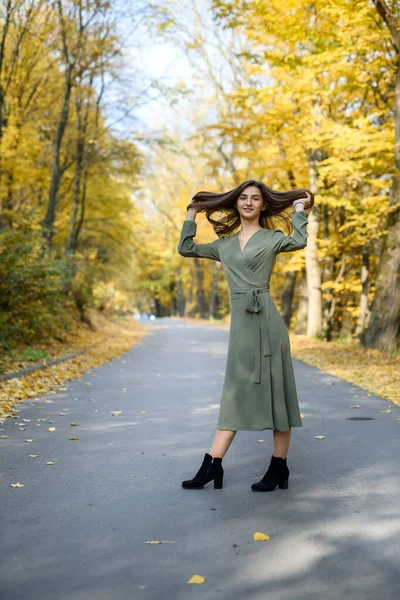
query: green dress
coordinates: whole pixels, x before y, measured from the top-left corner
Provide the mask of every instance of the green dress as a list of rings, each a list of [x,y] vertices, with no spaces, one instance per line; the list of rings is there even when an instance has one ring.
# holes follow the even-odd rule
[[[277,254],[303,249],[307,244],[307,217],[305,211],[298,211],[291,216],[294,229],[292,236],[286,236],[281,230],[259,229],[250,238],[241,252],[237,233],[219,238],[210,243],[197,244],[193,241],[198,225],[193,219],[184,221],[177,250],[182,256],[206,258],[221,262],[230,289],[231,317],[227,360],[217,428],[225,430],[237,430],[260,431],[268,429],[287,431],[292,427],[302,427],[291,354],[288,330],[270,295],[269,282]]]

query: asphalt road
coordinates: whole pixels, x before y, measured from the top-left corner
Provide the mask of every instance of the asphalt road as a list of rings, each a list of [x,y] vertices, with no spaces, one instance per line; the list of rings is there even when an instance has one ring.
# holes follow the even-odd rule
[[[193,477],[212,441],[215,430],[228,341],[228,329],[164,319],[153,322],[142,342],[120,358],[88,372],[81,380],[68,383],[65,390],[22,403],[17,419],[7,419],[0,426],[0,451],[0,600],[215,600],[382,600],[400,598],[400,494],[399,471],[400,407],[387,414],[388,402],[340,379],[296,360],[294,364],[304,427],[293,429],[288,465],[291,471],[289,489],[255,494],[249,487],[265,473],[272,451],[272,432],[239,432],[224,459],[224,489],[215,491],[210,483],[202,490],[182,490],[181,480]],[[194,573],[205,577],[204,585],[186,584]],[[259,531],[270,535],[269,541],[253,541],[253,533]],[[174,544],[144,544],[152,540],[174,541]],[[17,482],[24,484],[22,488],[10,487]],[[367,416],[370,420],[349,420]]]

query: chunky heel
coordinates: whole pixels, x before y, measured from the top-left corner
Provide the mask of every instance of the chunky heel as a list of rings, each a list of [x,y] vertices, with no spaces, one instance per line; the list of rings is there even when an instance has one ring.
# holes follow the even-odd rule
[[[282,489],[288,489],[288,478],[286,478],[283,482],[279,484],[279,488]]]
[[[214,479],[214,489],[222,489],[223,487],[223,476],[222,474],[217,476]]]
[[[270,464],[267,471],[264,476],[259,482],[252,484],[251,488],[253,491],[268,492],[275,490],[277,486],[281,489],[288,489],[289,470],[287,466],[286,458],[276,457],[272,455]]]
[[[222,489],[223,485],[223,479],[224,471],[222,465],[222,458],[213,458],[210,454],[206,453],[204,457],[203,462],[200,468],[193,479],[182,481],[182,487],[186,489],[201,489],[208,483],[214,480],[214,489]]]

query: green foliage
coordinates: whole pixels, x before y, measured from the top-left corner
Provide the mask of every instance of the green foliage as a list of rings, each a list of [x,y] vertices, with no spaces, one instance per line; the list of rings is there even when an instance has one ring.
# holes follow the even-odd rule
[[[65,262],[55,258],[50,252],[43,247],[43,240],[39,231],[33,231],[20,229],[16,230],[12,229],[1,234],[0,239],[0,327],[1,333],[0,344],[6,348],[17,342],[30,343],[34,340],[56,332],[60,328],[68,327],[69,323],[67,312],[70,302],[62,291],[66,275],[66,266]]]

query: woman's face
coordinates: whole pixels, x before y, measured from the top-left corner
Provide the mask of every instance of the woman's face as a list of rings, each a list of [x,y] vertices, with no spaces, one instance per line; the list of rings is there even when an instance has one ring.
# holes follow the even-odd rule
[[[249,186],[243,190],[240,196],[236,202],[236,206],[239,212],[240,218],[249,221],[253,221],[258,222],[261,211],[264,207],[260,189],[255,186]]]

